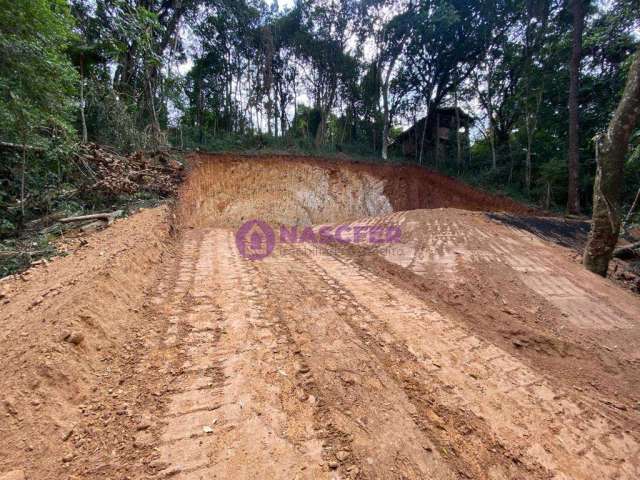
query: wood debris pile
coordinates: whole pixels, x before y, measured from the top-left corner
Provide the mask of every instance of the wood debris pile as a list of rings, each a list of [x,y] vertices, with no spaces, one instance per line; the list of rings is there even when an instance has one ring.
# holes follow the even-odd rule
[[[175,194],[183,173],[183,165],[174,158],[170,153],[161,151],[153,152],[139,152],[126,156],[121,155],[96,144],[83,144],[76,155],[76,160],[80,169],[86,176],[86,190],[111,195],[132,194],[142,191],[150,191],[164,197]]]

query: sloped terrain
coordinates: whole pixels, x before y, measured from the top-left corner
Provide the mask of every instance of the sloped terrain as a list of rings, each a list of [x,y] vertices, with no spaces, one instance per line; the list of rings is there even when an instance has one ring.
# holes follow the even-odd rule
[[[32,479],[57,478],[66,474],[69,464],[80,460],[92,469],[100,467],[90,459],[99,444],[109,444],[122,464],[131,453],[129,441],[118,445],[141,418],[134,413],[143,405],[155,405],[151,391],[142,392],[151,377],[135,375],[148,344],[158,339],[162,327],[160,318],[149,316],[147,296],[159,278],[158,266],[171,256],[167,208],[144,210],[128,219],[116,221],[113,226],[76,245],[69,256],[59,257],[30,269],[19,277],[8,277],[1,283],[0,344],[0,367],[4,373],[0,381],[0,472],[14,468],[27,471]]]
[[[599,478],[636,479],[640,473],[639,298],[584,270],[574,260],[572,251],[482,212],[491,210],[517,214],[536,213],[505,199],[478,192],[444,177],[415,169],[334,163],[308,159],[202,156],[191,171],[174,214],[178,238],[170,242],[163,211],[148,211],[123,221],[89,240],[89,248],[59,261],[7,288],[10,310],[3,310],[2,347],[13,353],[3,359],[5,369],[19,367],[24,374],[2,383],[12,409],[0,422],[7,443],[0,452],[0,471],[23,470],[29,478],[164,478],[189,479],[236,478],[584,479]],[[402,232],[399,242],[300,242],[277,246],[266,257],[252,262],[240,254],[235,234],[240,223],[257,218],[273,224],[311,226],[312,234],[339,224],[351,230],[396,227]],[[67,277],[78,279],[58,295],[29,307],[40,291]],[[30,384],[47,355],[61,377]],[[70,343],[65,330],[85,333],[78,346]],[[96,264],[98,282],[79,273]],[[90,326],[83,325],[85,310],[90,313]]]
[[[339,162],[309,157],[213,155],[200,155],[192,159],[195,166],[184,187],[178,212],[182,225],[193,227],[236,227],[248,220],[257,217],[272,224],[303,225],[330,223],[412,209],[450,207],[487,211],[501,211],[521,214],[534,213],[530,209],[507,198],[484,193],[448,177],[416,167],[406,166],[394,167],[343,161]]]

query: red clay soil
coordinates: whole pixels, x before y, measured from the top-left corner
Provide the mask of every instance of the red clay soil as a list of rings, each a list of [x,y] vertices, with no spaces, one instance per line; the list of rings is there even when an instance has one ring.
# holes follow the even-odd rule
[[[235,226],[257,214],[265,221],[289,224],[313,224],[342,221],[404,210],[449,207],[480,211],[506,212],[523,215],[539,215],[543,213],[516,202],[509,198],[481,191],[450,177],[415,166],[395,166],[293,156],[253,156],[200,154],[192,156],[193,171],[186,181],[178,211],[180,219],[193,227],[196,220],[198,226]]]
[[[329,479],[623,479],[640,479],[640,355],[640,299],[605,280],[576,265],[571,251],[470,210],[499,209],[523,214],[527,209],[430,173],[351,163],[344,166],[320,160],[207,156],[187,178],[176,213],[178,235],[171,238],[167,209],[145,210],[87,238],[89,244],[20,278],[3,282],[0,347],[5,375],[1,381],[0,480],[26,478],[207,480],[212,478]],[[350,227],[400,226],[401,242],[392,244],[290,244],[255,262],[243,258],[236,247],[235,226],[250,218],[315,225],[349,221]],[[447,190],[469,209],[444,208],[398,211],[396,206],[446,207]]]
[[[0,474],[15,469],[24,470],[30,479],[71,478],[74,462],[83,462],[88,472],[77,478],[100,478],[100,468],[110,472],[109,478],[125,478],[116,473],[126,467],[128,461],[138,463],[145,453],[132,450],[130,437],[143,418],[142,411],[154,406],[158,401],[149,391],[153,386],[153,371],[140,376],[139,369],[146,362],[143,356],[166,328],[162,322],[167,320],[149,314],[147,295],[157,284],[160,273],[159,265],[171,255],[166,207],[143,211],[87,238],[88,243],[80,245],[76,242],[70,254],[32,268],[18,277],[5,279],[1,284],[0,343],[0,368],[3,373],[0,384]],[[108,467],[112,460],[119,467],[114,470]]]

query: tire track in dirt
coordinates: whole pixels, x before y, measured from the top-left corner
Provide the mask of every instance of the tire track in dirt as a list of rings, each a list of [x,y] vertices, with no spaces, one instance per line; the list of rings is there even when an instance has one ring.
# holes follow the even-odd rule
[[[532,234],[507,226],[501,226],[508,234],[500,236],[500,243],[496,237],[490,236],[485,247],[491,253],[495,255],[498,259],[517,271],[522,281],[532,290],[548,300],[565,314],[567,319],[578,328],[603,330],[626,329],[633,327],[633,319],[638,310],[623,303],[612,305],[602,301],[604,297],[584,287],[595,282],[591,273],[584,270],[559,270],[554,257],[549,255],[549,246]],[[605,280],[596,278],[601,287],[600,291],[606,296],[613,293],[612,288]],[[475,226],[476,231],[481,230]]]
[[[428,303],[356,263],[352,250],[314,245],[297,245],[255,263],[239,257],[229,229],[189,231],[184,242],[184,255],[171,305],[171,325],[167,342],[179,348],[182,374],[173,387],[161,439],[159,467],[179,480],[222,478],[384,478],[571,479],[606,478],[633,479],[638,478],[640,443],[622,422],[584,395],[559,387],[502,349],[467,330],[463,324],[443,316]],[[437,239],[436,252],[448,252],[447,239],[455,239],[455,226],[440,225],[444,238]],[[389,216],[384,221],[406,222],[405,216]]]
[[[256,284],[255,275],[235,250],[230,230],[212,230],[190,234],[203,236],[198,249],[198,260],[194,273],[184,263],[180,271],[177,288],[186,300],[173,312],[169,343],[176,342],[184,357],[182,373],[172,392],[160,442],[160,468],[175,479],[236,478],[321,478],[320,447],[312,437],[294,444],[287,435],[287,422],[291,423],[279,405],[277,377],[272,364],[272,351],[275,339],[264,323],[262,286]],[[313,431],[306,425],[288,426],[294,430]],[[189,251],[195,248],[192,241],[186,240],[184,248]]]
[[[359,267],[344,255],[316,255],[315,260],[331,277],[348,286],[356,301],[367,308],[379,321],[385,323],[395,338],[410,350],[426,372],[446,387],[435,391],[437,404],[471,413],[486,422],[486,426],[515,461],[536,472],[541,464],[557,478],[637,478],[640,468],[638,457],[640,449],[638,441],[612,418],[592,408],[578,396],[554,387],[511,355],[477,337],[430,309],[418,299]],[[385,332],[380,329],[375,335],[383,340]]]
[[[349,301],[345,291],[329,278],[325,278],[296,252],[290,252],[293,256],[273,256],[260,263],[260,267],[270,274],[270,304],[267,312],[277,321],[282,332],[295,355],[298,397],[302,402],[308,399],[315,405],[314,418],[318,435],[323,439],[323,456],[330,468],[335,469],[340,478],[458,478],[456,470],[414,420],[418,412],[381,362],[373,346],[359,336],[353,326],[353,322],[362,321],[358,304]]]
[[[413,354],[401,343],[397,341],[385,326],[385,321],[374,314],[367,305],[359,302],[350,290],[350,283],[329,273],[321,263],[311,260],[316,255],[323,256],[319,252],[306,249],[296,257],[296,261],[304,265],[308,272],[314,272],[329,288],[330,292],[327,298],[336,302],[336,308],[347,311],[345,318],[353,333],[376,360],[390,379],[383,384],[392,390],[397,388],[411,402],[407,410],[411,420],[425,434],[433,448],[427,447],[428,452],[435,451],[445,459],[460,478],[547,478],[544,469],[538,466],[524,466],[511,460],[517,456],[501,445],[490,430],[483,423],[483,419],[466,410],[453,408],[438,402],[437,389],[450,387],[425,374],[423,366],[418,364]],[[385,479],[385,469],[373,476]],[[364,273],[353,270],[351,275],[358,276]],[[423,474],[412,478],[426,478]],[[383,296],[384,302],[390,297]]]
[[[527,287],[559,309],[573,326],[583,329],[604,330],[626,329],[632,327],[639,311],[633,304],[631,295],[627,294],[627,302],[611,302],[606,299],[618,297],[627,292],[620,292],[604,280],[597,278],[580,267],[558,258],[558,248],[548,244],[532,234],[513,227],[489,222],[484,217],[471,214],[467,212],[451,211],[451,215],[430,214],[419,222],[402,219],[402,231],[410,236],[398,247],[405,249],[411,260],[393,255],[383,255],[390,261],[421,275],[437,273],[438,277],[453,285],[464,277],[460,272],[460,267],[466,263],[498,263],[513,269]],[[428,234],[413,235],[416,226]],[[385,223],[387,216],[377,218],[377,223]],[[588,288],[595,283],[599,289]]]
[[[177,346],[181,354],[180,376],[175,380],[169,396],[169,404],[164,420],[166,425],[160,437],[160,460],[163,466],[169,466],[169,474],[178,474],[190,478],[208,463],[207,450],[212,441],[205,431],[216,423],[215,411],[220,408],[220,387],[223,379],[220,370],[220,361],[215,356],[215,347],[221,336],[217,325],[220,321],[219,310],[207,290],[210,281],[208,274],[211,268],[212,258],[207,253],[209,243],[203,235],[195,233],[189,237],[199,237],[197,244],[189,239],[185,241],[184,249],[197,258],[195,267],[186,269],[182,264],[178,274],[177,293],[183,298],[171,315],[167,344]]]
[[[628,429],[637,430],[638,423],[637,370],[640,360],[636,346],[639,335],[640,304],[637,298],[582,268],[566,249],[548,244],[531,234],[490,222],[483,215],[448,209],[437,211],[406,212],[406,217],[398,221],[402,230],[402,242],[389,250],[377,247],[360,249],[353,257],[362,267],[386,278],[401,288],[408,289],[431,305],[464,324],[479,336],[516,356],[560,386],[588,393],[582,400],[592,403],[597,411],[605,407],[610,415],[624,418]],[[378,218],[378,224],[384,224],[389,216]]]

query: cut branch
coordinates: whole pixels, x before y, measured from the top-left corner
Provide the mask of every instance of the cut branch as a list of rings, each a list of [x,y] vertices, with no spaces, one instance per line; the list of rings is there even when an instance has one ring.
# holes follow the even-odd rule
[[[83,221],[90,220],[104,220],[111,224],[118,217],[123,215],[123,210],[119,210],[109,213],[102,213],[71,217],[63,218],[59,220],[62,223],[67,223]]]
[[[634,258],[640,256],[640,241],[615,249],[613,253],[613,257],[624,259],[629,259]]]

